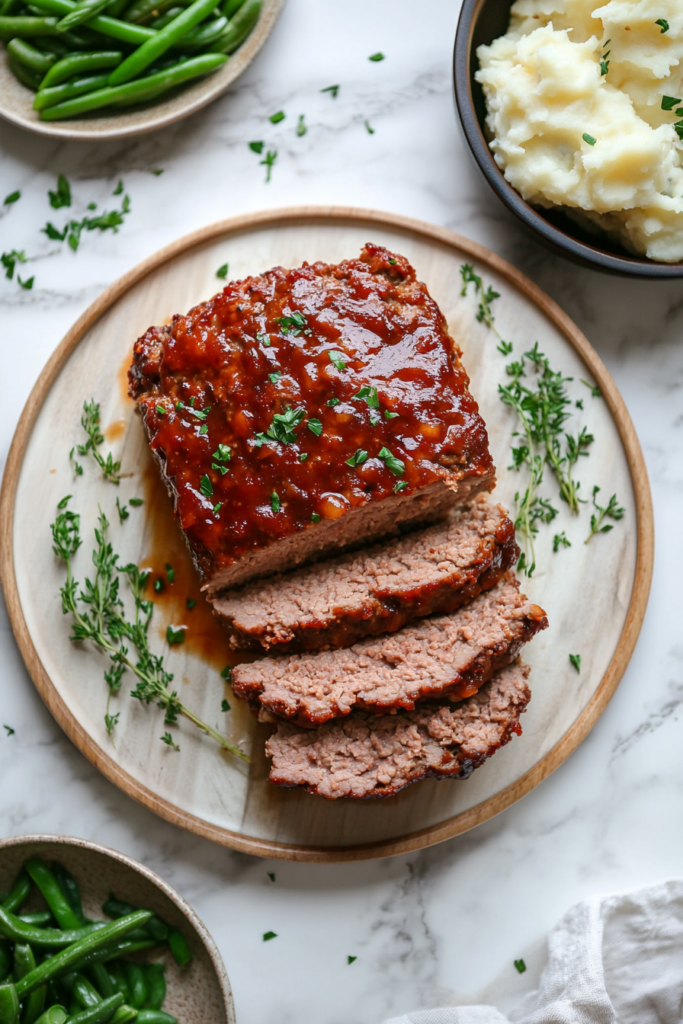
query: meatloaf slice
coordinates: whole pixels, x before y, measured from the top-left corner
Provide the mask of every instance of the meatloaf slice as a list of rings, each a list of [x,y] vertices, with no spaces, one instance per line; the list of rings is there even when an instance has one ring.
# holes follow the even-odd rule
[[[136,342],[128,382],[192,555],[209,595],[260,576],[290,569],[438,517],[477,492],[492,489],[495,477],[485,426],[469,390],[469,381],[444,317],[406,258],[369,244],[359,257],[336,265],[306,264],[290,271],[280,268],[230,284],[219,294],[163,327],[152,327]]]
[[[255,710],[260,706],[278,716],[294,720],[302,726],[314,726],[361,708],[377,714],[400,708],[412,710],[418,700],[449,695],[454,701],[472,695],[500,668],[512,662],[523,644],[548,625],[544,611],[519,593],[519,583],[510,572],[493,588],[452,614],[424,619],[394,634],[364,640],[347,649],[266,659],[234,667],[232,676],[234,694],[246,699]]]
[[[272,758],[270,781],[282,787],[302,787],[327,799],[384,797],[393,795],[411,783],[428,777],[466,779],[515,734],[521,734],[520,715],[525,711],[531,695],[527,683],[529,668],[518,661],[499,672],[475,695],[453,706],[447,700],[425,702],[412,711],[376,716],[358,710],[342,720],[329,722],[314,730],[302,729],[290,723],[280,722],[266,745],[266,754]]]
[[[447,521],[417,530],[401,538],[264,581],[253,582],[241,591],[218,596],[212,601],[214,614],[229,629],[234,647],[277,649],[277,653],[349,646],[361,638],[397,630],[415,618],[452,611],[494,585],[519,557],[514,528],[505,510],[482,495]]]

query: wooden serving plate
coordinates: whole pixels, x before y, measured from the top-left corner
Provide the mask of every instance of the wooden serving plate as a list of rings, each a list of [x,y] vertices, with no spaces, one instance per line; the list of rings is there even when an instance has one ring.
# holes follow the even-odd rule
[[[10,450],[0,498],[0,569],[10,618],[24,661],[45,703],[73,742],[109,780],[164,818],[225,845],[256,855],[313,861],[368,859],[420,849],[468,830],[513,804],[556,769],[587,735],[609,702],[632,654],[644,616],[653,566],[653,516],[645,465],[630,417],[611,377],[588,341],[557,305],[517,270],[484,248],[446,230],[393,215],[355,209],[303,208],[252,214],[207,227],[162,250],[116,282],[89,309],[59,345],[28,399]],[[627,514],[612,531],[583,544],[589,530],[589,506],[573,519],[564,505],[553,526],[541,528],[537,544],[538,572],[523,585],[530,598],[547,609],[551,626],[527,648],[533,699],[523,719],[524,732],[466,781],[422,782],[385,801],[330,801],[270,786],[263,747],[267,733],[236,700],[227,715],[219,710],[226,691],[219,670],[229,659],[228,644],[201,601],[188,613],[185,600],[200,595],[166,498],[151,467],[141,426],[125,390],[125,375],[134,339],[151,326],[217,292],[216,268],[228,261],[232,278],[318,259],[333,262],[356,255],[368,240],[405,253],[443,311],[458,342],[488,429],[500,481],[495,495],[511,508],[521,479],[508,469],[515,417],[497,398],[505,364],[492,333],[476,321],[476,300],[461,296],[460,264],[471,261],[501,295],[494,306],[497,326],[519,356],[537,340],[555,368],[574,378],[570,394],[585,404],[572,429],[585,423],[597,439],[577,471],[585,498],[600,483],[602,498],[616,493]],[[165,561],[176,569],[176,581],[160,595],[152,631],[187,705],[241,744],[252,760],[246,766],[183,723],[176,731],[180,754],[158,742],[164,729],[161,712],[128,698],[129,676],[111,709],[122,713],[114,747],[103,726],[106,696],[101,655],[70,645],[58,594],[64,572],[53,556],[49,530],[58,500],[73,493],[70,507],[81,513],[84,543],[76,562],[77,579],[88,572],[98,505],[108,514],[115,551],[163,575]],[[108,443],[126,475],[118,488],[104,481],[90,460],[82,477],[74,478],[67,453],[82,437],[79,421],[83,399],[99,400]],[[188,625],[186,644],[168,649],[163,636],[167,623]],[[136,495],[146,500],[120,525],[114,504]],[[573,547],[552,553],[552,534],[565,529]],[[603,398],[594,398],[579,378],[598,382]],[[568,654],[581,654],[581,674],[570,665]]]

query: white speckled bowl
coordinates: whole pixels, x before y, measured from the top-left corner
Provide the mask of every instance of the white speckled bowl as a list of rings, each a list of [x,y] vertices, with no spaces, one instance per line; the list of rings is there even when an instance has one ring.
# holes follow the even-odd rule
[[[64,139],[108,140],[141,134],[169,125],[202,108],[222,94],[249,65],[262,47],[273,28],[283,6],[285,0],[264,0],[259,21],[246,41],[216,73],[198,80],[179,91],[173,91],[169,99],[121,113],[105,113],[68,121],[42,122],[32,107],[34,93],[19,82],[9,69],[6,48],[0,44],[0,116],[19,126],[41,134]]]
[[[31,835],[0,840],[0,891],[9,891],[19,869],[29,857],[37,855],[49,863],[57,859],[72,874],[80,886],[86,915],[95,918],[103,917],[101,907],[111,891],[121,899],[139,907],[152,910],[183,933],[193,954],[193,961],[186,968],[179,968],[166,948],[139,955],[141,960],[163,961],[166,965],[167,995],[163,1008],[184,1024],[235,1024],[234,1005],[228,976],[217,947],[202,922],[187,902],[170,886],[146,867],[121,853],[82,839],[53,835]]]

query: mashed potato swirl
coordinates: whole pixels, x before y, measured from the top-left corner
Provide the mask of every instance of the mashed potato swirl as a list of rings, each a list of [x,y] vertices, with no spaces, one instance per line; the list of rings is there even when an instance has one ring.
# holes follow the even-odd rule
[[[598,7],[594,0],[518,0],[512,7],[508,34],[477,50],[481,67],[476,76],[486,95],[492,151],[506,178],[526,201],[545,207],[560,206],[580,211],[632,251],[666,263],[683,260],[683,143],[674,125],[683,118],[683,0],[615,0]],[[678,102],[663,104],[663,96]]]

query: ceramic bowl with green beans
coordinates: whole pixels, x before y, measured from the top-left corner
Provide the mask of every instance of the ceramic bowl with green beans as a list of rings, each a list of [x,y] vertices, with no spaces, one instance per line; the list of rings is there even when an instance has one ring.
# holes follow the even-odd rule
[[[275,23],[284,0],[0,0],[0,115],[17,124],[45,134],[74,138],[115,138],[161,128],[197,110],[222,93],[253,59]]]
[[[0,1024],[201,1024],[234,1024],[234,1008],[227,974],[215,944],[190,906],[168,885],[148,869],[121,854],[83,840],[57,836],[30,836],[0,841]]]

